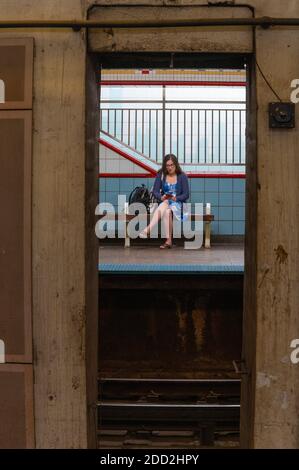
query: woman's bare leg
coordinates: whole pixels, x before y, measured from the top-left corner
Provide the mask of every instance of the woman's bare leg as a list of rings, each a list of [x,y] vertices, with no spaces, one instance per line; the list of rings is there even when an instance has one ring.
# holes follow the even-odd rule
[[[167,208],[163,215],[163,221],[165,229],[166,241],[164,242],[170,245],[172,244],[172,239],[173,225],[172,210],[169,208]]]
[[[156,224],[163,216],[165,212],[169,207],[168,201],[163,201],[157,208],[154,213],[150,223],[142,232],[148,234]]]

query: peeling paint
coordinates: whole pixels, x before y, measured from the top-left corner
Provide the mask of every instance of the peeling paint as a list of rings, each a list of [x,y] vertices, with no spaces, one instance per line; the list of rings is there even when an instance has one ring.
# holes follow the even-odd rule
[[[258,372],[257,375],[257,388],[270,387],[272,381],[274,381],[278,378],[276,376],[268,375],[264,372]]]
[[[286,391],[285,390],[282,394],[282,402],[281,407],[284,411],[285,410],[288,408],[288,395]]]
[[[198,352],[200,351],[203,346],[204,342],[204,331],[206,320],[206,310],[202,308],[197,308],[192,311],[192,317],[194,326],[194,330],[196,346]]]
[[[285,264],[288,257],[288,253],[287,253],[282,245],[278,245],[278,246],[274,251],[276,254],[276,261],[280,262],[278,263],[281,264]]]
[[[79,388],[80,384],[80,378],[76,376],[73,376],[72,379],[72,387],[75,391],[76,390]]]
[[[290,360],[289,356],[285,355],[287,356],[282,357],[281,362],[285,364],[287,364],[291,361]]]

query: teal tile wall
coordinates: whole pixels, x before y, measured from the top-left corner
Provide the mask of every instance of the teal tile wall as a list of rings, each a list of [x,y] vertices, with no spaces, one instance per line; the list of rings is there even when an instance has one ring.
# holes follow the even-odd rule
[[[190,190],[190,198],[188,202],[194,203],[199,202],[211,204],[211,210],[215,217],[215,221],[212,224],[212,233],[223,235],[244,235],[245,231],[245,179],[237,178],[189,178]],[[118,194],[124,194],[128,198],[132,190],[137,186],[144,184],[151,190],[154,182],[154,178],[145,178],[100,178],[99,183],[99,196],[101,202],[109,202],[116,205]]]

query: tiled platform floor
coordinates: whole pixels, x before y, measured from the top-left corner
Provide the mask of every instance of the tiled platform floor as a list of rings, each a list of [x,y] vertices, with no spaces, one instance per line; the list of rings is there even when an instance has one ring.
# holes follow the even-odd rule
[[[219,267],[219,272],[243,272],[244,268],[244,246],[240,245],[214,244],[211,249],[202,248],[199,250],[186,250],[181,246],[177,246],[167,250],[162,250],[157,246],[136,246],[128,248],[121,246],[99,246],[99,271],[119,271],[124,270],[135,271],[139,269],[158,271],[162,272],[167,271],[206,271],[217,272]]]

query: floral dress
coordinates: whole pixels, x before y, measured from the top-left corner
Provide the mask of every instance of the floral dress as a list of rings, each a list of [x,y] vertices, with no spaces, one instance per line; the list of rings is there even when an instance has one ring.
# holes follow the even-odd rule
[[[181,201],[174,201],[170,199],[168,202],[169,202],[169,206],[171,209],[176,219],[180,221],[186,221],[188,217],[188,213]],[[177,187],[177,183],[168,183],[164,178],[163,180],[162,187],[164,195],[165,194],[170,194],[174,196],[176,195]]]

